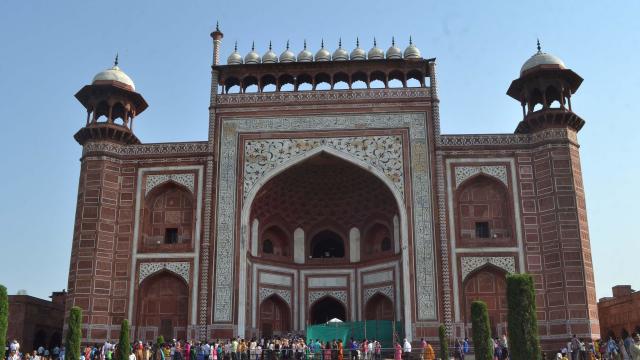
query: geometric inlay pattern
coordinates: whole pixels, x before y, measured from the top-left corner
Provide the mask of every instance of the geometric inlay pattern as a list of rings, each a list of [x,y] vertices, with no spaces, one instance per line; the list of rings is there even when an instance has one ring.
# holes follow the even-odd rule
[[[215,322],[231,322],[233,317],[233,298],[237,287],[234,281],[234,263],[237,243],[246,243],[247,239],[237,239],[235,222],[238,213],[236,195],[238,180],[238,150],[239,134],[247,132],[258,133],[326,130],[409,129],[409,144],[403,144],[409,151],[412,187],[411,208],[412,212],[416,299],[417,303],[417,317],[421,320],[437,320],[437,300],[432,211],[431,176],[427,134],[426,112],[404,113],[379,113],[356,115],[318,115],[269,118],[241,117],[227,119],[223,121],[219,139],[219,156],[216,222],[215,283],[210,293],[214,299],[213,317]],[[360,161],[353,154],[345,153],[345,157]]]
[[[140,264],[139,271],[138,280],[138,284],[141,284],[144,279],[153,274],[159,271],[163,270],[167,270],[173,272],[181,277],[189,284],[190,262],[154,262],[150,263],[146,262]]]
[[[154,188],[163,183],[169,181],[173,181],[184,186],[189,189],[192,194],[194,190],[194,181],[195,177],[193,173],[183,173],[179,174],[166,174],[148,175],[146,178],[145,196]]]
[[[456,188],[463,182],[467,179],[477,174],[482,173],[496,178],[502,182],[508,187],[507,175],[507,171],[506,166],[502,165],[498,165],[494,166],[465,166],[455,167],[455,182]]]
[[[365,307],[367,303],[370,298],[379,293],[384,295],[388,297],[393,303],[394,301],[393,287],[392,285],[388,285],[386,286],[370,288],[365,289],[364,294],[363,302],[362,303]]]
[[[259,302],[257,303],[260,303],[270,296],[275,294],[279,296],[281,298],[290,306],[291,306],[291,291],[286,289],[269,288],[265,288],[261,287],[259,291]]]
[[[258,180],[268,171],[294,158],[319,147],[326,147],[347,153],[360,160],[380,170],[396,187],[400,192],[404,193],[402,138],[398,136],[370,136],[366,137],[319,138],[307,139],[272,139],[247,141],[245,145],[244,184],[244,197],[246,198]]]
[[[464,281],[468,275],[477,269],[487,264],[491,264],[500,268],[504,270],[508,273],[516,273],[515,265],[515,261],[514,257],[461,257],[462,280]]]
[[[348,307],[347,298],[347,292],[343,290],[319,290],[317,291],[310,291],[308,294],[308,304],[311,305],[318,300],[326,296],[331,297],[338,300]]]

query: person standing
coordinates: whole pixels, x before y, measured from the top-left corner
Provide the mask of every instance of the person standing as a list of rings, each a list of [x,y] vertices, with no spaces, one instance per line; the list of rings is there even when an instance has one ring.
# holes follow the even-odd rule
[[[631,359],[634,360],[640,360],[640,334],[636,333],[634,337],[633,336],[634,342],[630,344],[630,351]]]
[[[410,358],[411,353],[412,349],[411,344],[406,337],[405,339],[404,337],[403,348],[403,357],[405,360],[409,360]]]
[[[435,360],[435,354],[434,350],[430,344],[426,341],[425,342],[424,349],[424,353],[423,360]]]
[[[398,343],[396,343],[395,347],[394,356],[394,360],[401,360],[402,358],[402,354],[403,350],[401,345]]]
[[[571,360],[581,360],[579,359],[580,349],[580,342],[575,333],[572,337],[570,341]]]

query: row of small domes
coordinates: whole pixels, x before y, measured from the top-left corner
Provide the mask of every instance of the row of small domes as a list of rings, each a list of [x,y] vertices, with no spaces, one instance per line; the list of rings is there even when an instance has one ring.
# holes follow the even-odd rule
[[[269,49],[262,57],[256,52],[254,43],[250,52],[243,58],[237,50],[237,43],[232,54],[227,58],[227,64],[231,65],[246,64],[271,63],[310,62],[336,61],[376,59],[385,59],[385,52],[378,47],[375,38],[373,47],[367,52],[360,47],[358,38],[356,41],[356,48],[350,53],[346,50],[342,48],[342,44],[340,39],[338,48],[332,53],[324,47],[324,41],[321,42],[321,48],[316,52],[315,57],[307,48],[306,39],[304,42],[304,48],[297,56],[290,50],[288,41],[287,40],[286,50],[279,56],[273,51],[271,41],[269,44]],[[395,39],[392,38],[392,44],[386,52],[386,59],[418,59],[422,58],[420,51],[413,43],[411,38],[410,38],[408,47],[403,51],[395,45]]]

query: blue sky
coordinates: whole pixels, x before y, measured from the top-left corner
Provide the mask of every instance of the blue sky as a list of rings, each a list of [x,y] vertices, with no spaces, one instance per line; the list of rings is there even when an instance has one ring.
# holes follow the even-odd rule
[[[210,33],[218,19],[224,35],[223,60],[230,52],[236,39],[243,55],[255,40],[257,49],[262,54],[272,39],[276,52],[282,52],[287,39],[296,53],[306,38],[312,51],[316,51],[322,38],[331,50],[342,36],[344,48],[354,48],[356,35],[368,50],[375,35],[381,48],[388,48],[392,34],[402,48],[407,45],[410,34],[425,57],[437,57],[443,133],[512,133],[521,117],[519,104],[504,94],[525,60],[534,53],[536,37],[542,40],[543,49],[556,55],[586,80],[572,100],[574,110],[587,121],[579,135],[598,297],[609,296],[614,284],[630,284],[640,289],[637,259],[640,247],[636,206],[640,199],[638,155],[640,124],[638,105],[640,74],[637,67],[640,53],[639,1],[621,1],[611,5],[601,1],[372,1],[181,1],[91,1],[5,0],[0,2],[0,162],[2,173],[0,192],[1,265],[0,282],[7,285],[10,295],[21,289],[41,298],[66,287],[75,210],[81,148],[71,137],[84,124],[84,109],[72,96],[98,72],[111,65],[116,51],[120,54],[120,67],[130,75],[151,107],[136,120],[136,134],[144,142],[206,140],[211,52]]]

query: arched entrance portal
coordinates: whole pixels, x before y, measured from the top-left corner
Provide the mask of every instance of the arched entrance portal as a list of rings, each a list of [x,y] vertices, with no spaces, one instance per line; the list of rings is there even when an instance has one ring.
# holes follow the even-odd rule
[[[391,300],[386,296],[379,293],[369,299],[366,305],[365,310],[365,320],[394,320],[393,308],[393,304]]]
[[[346,314],[346,310],[344,306],[341,302],[337,300],[332,297],[324,297],[313,304],[310,308],[310,318],[311,324],[321,324],[325,323],[330,320],[336,318],[346,322],[347,319]]]
[[[479,299],[487,304],[490,323],[491,324],[492,336],[499,336],[506,330],[507,312],[508,310],[506,298],[506,280],[504,271],[491,266],[486,266],[471,274],[464,282],[464,293],[465,311],[464,316],[466,324],[470,329],[471,319],[471,303]]]
[[[166,271],[162,271],[144,280],[141,285],[139,292],[138,299],[137,325],[139,329],[146,327],[155,327],[158,331],[158,336],[162,335],[165,339],[180,338],[185,339],[188,319],[188,310],[189,290],[187,284],[175,274]]]
[[[274,335],[279,335],[291,331],[290,312],[289,306],[278,296],[272,295],[263,301],[260,305],[260,319],[259,321],[260,325],[261,337],[268,338],[272,337]]]
[[[366,166],[358,159],[331,149],[317,149],[293,161],[275,167],[258,179],[246,196],[241,215],[241,228],[245,241],[240,241],[239,278],[248,280],[248,275],[253,274],[255,281],[250,289],[240,289],[238,299],[238,332],[250,336],[244,325],[259,332],[262,326],[259,287],[276,285],[293,297],[303,295],[302,299],[291,302],[291,322],[293,331],[303,331],[308,324],[323,323],[333,318],[348,319],[366,306],[355,296],[342,303],[332,299],[315,303],[318,289],[326,289],[350,295],[352,277],[344,276],[352,271],[374,265],[397,269],[403,281],[398,285],[402,291],[409,291],[408,262],[407,216],[401,193],[389,177],[374,167]],[[279,245],[290,249],[289,256],[275,256],[277,245],[267,229],[278,228],[281,232]],[[397,305],[392,312],[400,322],[404,316],[410,317],[410,306]],[[304,284],[308,292],[296,289],[296,284]],[[251,316],[245,323],[244,314]],[[369,237],[375,246],[369,246]]]

